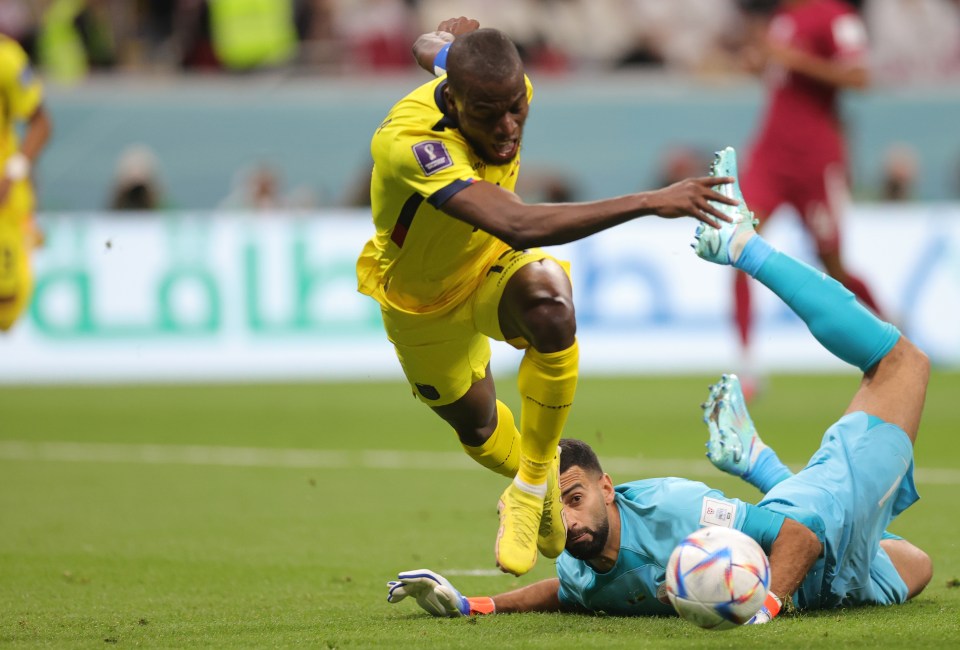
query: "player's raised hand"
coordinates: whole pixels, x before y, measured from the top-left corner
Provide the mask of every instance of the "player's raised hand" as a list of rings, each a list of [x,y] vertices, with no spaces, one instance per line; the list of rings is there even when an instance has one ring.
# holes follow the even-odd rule
[[[469,601],[443,576],[427,569],[422,569],[398,573],[397,580],[386,583],[389,589],[387,597],[388,602],[396,603],[408,596],[415,598],[420,607],[435,617],[455,617],[471,615],[471,607]]]
[[[735,182],[734,177],[700,177],[683,180],[653,192],[655,199],[655,214],[665,218],[673,218],[690,216],[715,228],[719,226],[718,221],[732,222],[732,217],[724,211],[723,205],[736,206],[740,204],[738,200],[718,192],[714,187]]]
[[[455,37],[477,30],[480,25],[478,21],[474,19],[461,16],[459,17],[446,19],[439,24],[437,30],[439,32],[446,32],[451,34]]]

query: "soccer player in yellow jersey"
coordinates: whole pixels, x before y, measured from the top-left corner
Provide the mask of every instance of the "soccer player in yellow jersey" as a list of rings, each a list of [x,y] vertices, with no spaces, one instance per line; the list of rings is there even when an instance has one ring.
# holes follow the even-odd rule
[[[359,290],[379,301],[385,328],[414,394],[454,428],[467,454],[483,466],[513,479],[499,500],[500,523],[495,550],[497,565],[504,571],[520,576],[533,568],[538,550],[551,559],[561,554],[566,540],[557,481],[557,446],[574,397],[578,372],[578,352],[572,291],[565,265],[536,247],[569,242],[640,216],[694,217],[710,225],[729,220],[712,202],[735,204],[711,187],[733,181],[729,178],[693,178],[658,190],[587,203],[524,204],[515,193],[523,129],[533,92],[515,45],[500,30],[479,28],[478,22],[462,17],[442,22],[437,31],[418,38],[413,53],[423,68],[440,76],[399,100],[375,132],[371,146],[374,165],[371,183],[371,202],[376,235],[365,245],[357,266]],[[522,401],[519,429],[509,408],[497,399],[490,368],[490,337],[526,350],[519,369],[518,386]]]
[[[28,305],[32,289],[32,277],[29,260],[30,250],[39,243],[39,235],[33,220],[34,195],[30,172],[33,164],[49,138],[51,130],[51,121],[42,103],[42,88],[38,79],[34,76],[26,54],[17,42],[0,34],[0,332],[9,330]],[[19,142],[17,129],[20,122],[25,124],[23,141]]]

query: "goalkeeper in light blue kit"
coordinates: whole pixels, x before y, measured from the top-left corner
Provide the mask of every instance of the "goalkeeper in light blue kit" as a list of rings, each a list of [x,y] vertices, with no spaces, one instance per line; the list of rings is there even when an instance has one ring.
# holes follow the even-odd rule
[[[742,269],[774,292],[804,321],[814,336],[829,352],[864,371],[863,379],[843,417],[827,430],[817,451],[804,469],[794,475],[759,438],[749,416],[737,376],[723,375],[702,406],[710,434],[707,457],[720,469],[743,478],[765,494],[756,505],[727,497],[701,483],[679,478],[645,479],[614,487],[588,444],[574,440],[561,440],[560,481],[567,532],[566,551],[557,559],[557,576],[498,596],[465,598],[441,575],[428,570],[402,572],[388,584],[390,603],[412,596],[430,614],[441,616],[537,611],[592,611],[618,615],[658,615],[674,613],[664,594],[665,569],[672,550],[686,536],[704,525],[735,527],[754,538],[770,557],[771,577],[767,601],[751,623],[767,623],[784,608],[819,609],[858,605],[899,605],[920,593],[932,577],[932,563],[924,551],[885,530],[891,521],[919,498],[913,482],[913,453],[929,377],[928,358],[890,323],[885,323],[861,306],[847,289],[823,273],[772,248],[754,229],[755,222],[735,184],[718,189],[740,199],[739,207],[720,207],[735,219],[718,227],[698,226],[694,248],[701,259]],[[712,175],[736,177],[736,153],[729,147],[716,155]]]

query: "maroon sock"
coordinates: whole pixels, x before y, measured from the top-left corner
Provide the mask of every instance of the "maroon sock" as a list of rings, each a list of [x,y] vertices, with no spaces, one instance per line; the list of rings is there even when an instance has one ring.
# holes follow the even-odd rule
[[[874,312],[879,318],[884,318],[878,306],[866,284],[859,278],[848,273],[846,281],[844,284],[862,303]]]
[[[734,294],[735,312],[735,319],[742,345],[745,348],[749,346],[752,328],[752,318],[751,299],[749,283],[749,278],[745,272],[737,272],[735,276]]]

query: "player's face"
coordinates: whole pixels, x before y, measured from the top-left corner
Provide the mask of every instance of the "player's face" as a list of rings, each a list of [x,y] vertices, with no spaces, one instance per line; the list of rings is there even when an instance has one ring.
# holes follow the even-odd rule
[[[456,121],[460,132],[484,161],[494,165],[504,165],[514,160],[519,152],[524,126],[529,110],[526,87],[522,71],[506,82],[473,83],[461,94],[454,94],[448,86],[445,91],[449,111]]]
[[[560,476],[560,485],[564,506],[564,517],[567,528],[566,550],[574,557],[585,561],[598,558],[606,545],[609,534],[609,519],[607,513],[607,491],[604,484],[610,481],[605,475],[599,478],[586,473],[581,467],[573,466]]]

